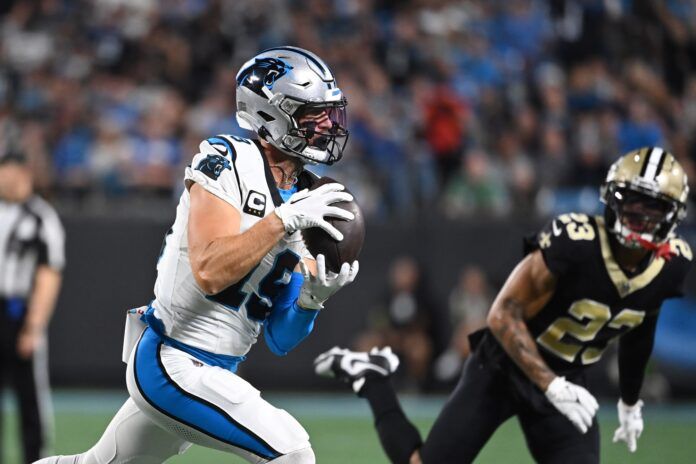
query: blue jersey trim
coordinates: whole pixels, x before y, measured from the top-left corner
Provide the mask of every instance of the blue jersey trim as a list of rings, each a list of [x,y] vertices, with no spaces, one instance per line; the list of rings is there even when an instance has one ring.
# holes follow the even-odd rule
[[[283,202],[287,202],[292,195],[298,191],[297,185],[293,185],[290,189],[281,189],[279,188],[277,189],[283,201]]]
[[[148,324],[154,334],[161,339],[164,344],[180,350],[193,356],[206,364],[223,368],[235,373],[238,369],[238,365],[247,358],[244,356],[235,356],[212,353],[205,350],[193,347],[171,338],[164,334],[164,326],[161,320],[154,315],[154,308],[150,305],[141,319]]]
[[[217,136],[211,137],[206,140],[212,145],[216,144],[219,145],[224,145],[227,149],[232,161],[236,161],[237,154],[231,143],[226,139],[222,137]]]
[[[186,391],[169,377],[161,360],[160,352],[163,342],[154,331],[148,327],[139,341],[134,358],[134,374],[138,391],[150,405],[161,413],[210,437],[247,451],[268,460],[276,459],[281,454],[254,433],[236,421],[220,407]]]

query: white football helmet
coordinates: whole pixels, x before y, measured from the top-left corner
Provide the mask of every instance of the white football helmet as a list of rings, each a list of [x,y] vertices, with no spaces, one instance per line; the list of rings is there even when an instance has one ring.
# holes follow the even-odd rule
[[[314,163],[333,164],[342,157],[348,137],[346,126],[346,100],[329,68],[318,56],[304,49],[283,45],[263,51],[245,63],[238,72],[236,93],[237,109],[236,117],[241,128],[254,131],[263,139],[285,153],[302,158],[305,162]]]

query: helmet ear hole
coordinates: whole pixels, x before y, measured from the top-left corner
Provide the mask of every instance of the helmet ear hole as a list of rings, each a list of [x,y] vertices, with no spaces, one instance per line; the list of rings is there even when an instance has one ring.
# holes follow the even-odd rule
[[[276,118],[267,113],[263,111],[259,110],[258,112],[257,110],[257,114],[263,118],[266,122],[270,122],[275,121]]]

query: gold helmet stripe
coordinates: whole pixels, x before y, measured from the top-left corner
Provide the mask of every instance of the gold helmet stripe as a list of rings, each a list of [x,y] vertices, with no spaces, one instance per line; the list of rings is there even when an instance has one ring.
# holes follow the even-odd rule
[[[652,147],[649,152],[643,165],[640,175],[645,179],[651,181],[655,180],[655,178],[660,172],[662,166],[665,153],[663,149],[659,147]]]

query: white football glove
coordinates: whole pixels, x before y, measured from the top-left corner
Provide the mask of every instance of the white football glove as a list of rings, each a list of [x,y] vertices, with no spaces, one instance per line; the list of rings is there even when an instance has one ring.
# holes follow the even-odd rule
[[[354,220],[354,214],[339,207],[329,206],[334,203],[354,200],[352,195],[344,191],[344,186],[338,183],[329,183],[321,186],[314,190],[304,189],[293,194],[287,202],[273,210],[283,223],[285,229],[290,235],[298,230],[314,227],[320,227],[336,240],[341,241],[343,237],[342,233],[324,219],[326,217],[334,217],[349,220]]]
[[[297,304],[302,308],[318,310],[323,308],[323,303],[327,301],[329,297],[348,284],[353,282],[359,271],[359,264],[357,260],[351,264],[347,263],[343,264],[338,274],[326,270],[324,255],[320,254],[316,257],[317,268],[317,272],[316,276],[312,276],[303,260],[300,264],[304,278],[304,282],[301,288]]]
[[[584,434],[592,426],[593,418],[597,411],[599,406],[596,400],[591,393],[584,388],[580,386],[565,380],[565,377],[556,377],[549,385],[545,393],[547,398],[563,415],[567,417],[580,432]]]
[[[626,443],[630,452],[635,452],[637,448],[637,440],[640,436],[644,427],[644,422],[642,416],[642,411],[643,401],[639,400],[635,405],[631,406],[627,405],[620,399],[617,406],[620,427],[615,430],[613,441],[615,443],[622,441]]]

